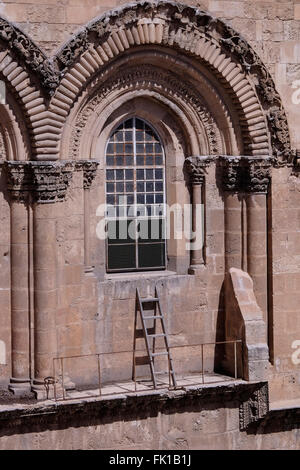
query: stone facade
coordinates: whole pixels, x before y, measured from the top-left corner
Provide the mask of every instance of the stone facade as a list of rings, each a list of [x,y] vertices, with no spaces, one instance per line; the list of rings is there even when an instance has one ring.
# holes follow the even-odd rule
[[[242,338],[247,349],[241,369],[244,380],[269,381],[270,402],[299,399],[300,374],[296,348],[300,341],[299,305],[300,297],[300,176],[299,171],[300,3],[296,1],[240,1],[135,2],[88,0],[45,1],[30,0],[23,2],[3,1],[0,5],[0,78],[6,85],[6,104],[0,104],[0,385],[18,394],[32,389],[38,398],[44,396],[44,378],[53,375],[53,358],[104,353],[103,381],[128,380],[131,374],[136,288],[143,296],[152,295],[157,285],[162,300],[172,347],[181,346],[173,352],[176,371],[198,372],[201,368],[198,349],[191,346]],[[119,123],[134,115],[150,123],[160,136],[165,150],[167,203],[193,203],[191,226],[195,228],[196,204],[204,205],[204,245],[188,253],[184,240],[169,239],[167,272],[110,274],[106,272],[106,245],[96,235],[100,216],[97,208],[105,202],[105,151],[108,138]],[[87,361],[83,366],[70,359],[66,370],[70,380],[81,386],[93,384],[95,374]],[[218,363],[218,354],[212,349],[207,354],[207,372],[221,368],[232,374],[232,353],[223,350],[225,359]]]
[[[244,384],[237,387],[224,386],[195,389],[188,392],[159,393],[159,395],[143,395],[131,397],[119,396],[111,400],[89,401],[56,405],[23,407],[13,410],[8,407],[1,414],[0,449],[44,450],[51,449],[78,450],[82,449],[93,450],[126,450],[130,451],[155,449],[182,451],[197,450],[299,450],[299,408],[279,409],[268,410],[266,383],[260,386]],[[193,465],[195,456],[191,455]]]

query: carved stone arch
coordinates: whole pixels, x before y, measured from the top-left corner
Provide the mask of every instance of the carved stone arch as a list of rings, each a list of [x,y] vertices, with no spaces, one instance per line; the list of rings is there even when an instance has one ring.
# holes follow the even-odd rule
[[[108,105],[106,111],[100,115],[93,123],[90,134],[85,136],[84,145],[87,144],[91,151],[91,153],[87,159],[94,157],[99,160],[100,168],[105,167],[105,159],[104,159],[106,144],[113,131],[123,122],[133,117],[137,117],[149,123],[155,130],[159,136],[165,150],[166,162],[166,166],[174,166],[178,165],[182,168],[186,156],[190,154],[190,147],[185,134],[186,130],[183,123],[178,114],[176,116],[176,109],[170,110],[168,101],[160,98],[162,97],[154,92],[135,91],[136,90],[119,97]]]
[[[130,66],[126,68],[122,61],[118,61],[118,66],[109,67],[106,71],[95,78],[87,88],[80,101],[74,108],[68,120],[62,139],[65,144],[61,151],[61,158],[83,159],[83,152],[88,153],[84,158],[96,158],[90,150],[93,131],[93,124],[102,113],[107,117],[109,105],[112,113],[112,103],[118,106],[128,99],[132,99],[135,96],[147,96],[160,102],[173,113],[174,121],[181,123],[178,127],[185,136],[181,138],[183,147],[189,145],[188,155],[195,154],[210,154],[215,155],[229,152],[231,148],[226,146],[225,140],[221,134],[218,124],[205,101],[192,84],[188,82],[183,83],[179,76],[170,71],[167,72],[161,68],[147,64]],[[70,143],[69,151],[67,148]]]
[[[17,160],[19,161],[24,160],[29,160],[30,152],[30,142],[29,137],[25,123],[22,120],[22,115],[19,108],[12,95],[7,97],[7,104],[0,104],[0,160],[2,161],[6,160],[10,161]]]
[[[184,120],[184,116],[178,107],[160,93],[146,88],[140,89],[126,90],[124,94],[116,97],[111,102],[108,96],[106,100],[100,100],[85,123],[85,132],[79,140],[81,145],[77,156],[79,165],[82,157],[83,161],[98,162],[97,178],[98,188],[95,188],[95,194],[99,205],[105,204],[105,192],[103,188],[106,184],[106,169],[108,169],[106,159],[106,147],[110,137],[119,125],[132,118],[139,118],[149,124],[158,136],[164,150],[164,156],[166,191],[166,201],[170,208],[178,206],[178,200],[183,204],[190,204],[190,187],[185,174],[182,170],[187,156],[191,154],[191,146],[186,132],[192,128]],[[185,240],[169,239],[168,244],[168,267],[179,273],[186,273],[189,265],[190,257],[185,248]],[[97,247],[96,252],[102,253],[103,247],[101,240],[93,240]],[[191,139],[196,139],[196,131],[194,135],[190,134]],[[89,153],[82,153],[86,148]],[[190,218],[187,214],[187,224]]]
[[[14,60],[16,60],[22,68],[32,72],[37,76],[45,91],[50,94],[56,87],[58,83],[58,78],[51,61],[39,47],[18,27],[12,22],[0,17],[0,42],[2,46],[1,49],[5,49],[11,51],[14,56]]]
[[[128,5],[106,13],[83,28],[59,51],[55,58],[55,63],[60,73],[61,81],[50,104],[50,110],[58,115],[67,117],[71,109],[84,88],[99,72],[121,55],[125,55],[134,48],[145,48],[154,47],[158,50],[162,48],[178,51],[185,57],[193,57],[213,74],[223,86],[224,94],[230,95],[235,104],[242,131],[245,150],[244,155],[268,155],[272,153],[274,157],[288,158],[291,154],[288,126],[286,116],[279,96],[269,73],[257,55],[242,37],[230,27],[196,8],[177,3],[161,1],[150,2],[146,1]]]
[[[65,146],[61,154],[63,159],[69,158],[72,159],[97,159],[103,155],[99,149],[98,141],[101,135],[102,143],[108,137],[112,129],[121,118],[114,119],[114,115],[119,108],[123,108],[124,114],[123,119],[137,116],[151,123],[154,127],[158,129],[162,135],[171,133],[176,134],[176,148],[182,149],[182,153],[186,155],[190,155],[195,147],[197,139],[195,132],[189,134],[189,139],[187,138],[186,125],[182,119],[182,114],[179,107],[172,103],[172,109],[170,109],[170,102],[166,98],[154,91],[135,87],[134,90],[128,90],[123,94],[116,93],[114,96],[110,94],[99,103],[98,100],[101,95],[96,95],[95,100],[92,100],[75,119],[74,126],[65,128],[64,137]],[[165,108],[165,113],[162,118],[161,127],[157,122],[157,116],[149,116],[146,110],[152,108],[153,103],[157,104],[156,111],[159,107],[161,111]],[[143,102],[144,108],[135,106],[136,102]],[[163,128],[168,128],[169,131],[163,132]],[[170,142],[174,143],[174,139],[170,139]]]
[[[17,126],[23,131],[23,140],[31,140],[25,159],[48,159],[53,153],[53,149],[57,144],[56,131],[57,127],[56,120],[51,119],[51,114],[47,110],[47,97],[58,83],[57,74],[45,55],[33,41],[28,38],[26,34],[12,23],[0,17],[0,80],[3,80],[7,88],[7,95],[11,95],[10,103],[7,103],[17,122]]]

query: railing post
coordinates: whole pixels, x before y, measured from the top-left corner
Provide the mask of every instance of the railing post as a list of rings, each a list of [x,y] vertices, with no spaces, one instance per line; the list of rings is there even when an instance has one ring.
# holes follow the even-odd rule
[[[57,400],[57,396],[56,381],[56,371],[55,362],[55,358],[53,358],[53,368],[54,384],[54,398],[56,402]]]
[[[64,381],[64,367],[63,362],[64,358],[61,358],[61,363],[62,379],[62,386],[63,396],[63,400],[65,400],[65,396]]]
[[[235,368],[235,379],[237,379],[237,356],[236,345],[236,341],[234,341],[234,352]]]
[[[101,398],[102,394],[101,379],[101,369],[100,358],[100,354],[97,355],[98,359],[98,373],[99,389],[99,395]]]
[[[203,385],[205,383],[204,374],[204,344],[201,344],[202,360],[202,381]]]

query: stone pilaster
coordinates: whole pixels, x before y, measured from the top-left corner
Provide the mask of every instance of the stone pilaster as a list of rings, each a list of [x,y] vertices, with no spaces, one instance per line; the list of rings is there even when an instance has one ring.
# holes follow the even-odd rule
[[[242,245],[243,241],[242,222],[242,208],[241,199],[239,195],[240,187],[240,177],[241,161],[240,157],[224,157],[222,161],[223,173],[224,206],[225,218],[225,268],[227,272],[231,268],[242,268]]]
[[[10,196],[10,219],[11,251],[10,255],[11,261],[11,341],[12,345],[11,360],[11,365],[12,375],[10,381],[9,389],[15,394],[22,394],[30,389],[30,303],[29,290],[30,286],[29,267],[29,209],[28,204],[29,200],[30,178],[29,165],[21,162],[6,162],[7,178],[7,183]]]
[[[245,184],[247,215],[247,266],[248,272],[254,283],[254,291],[259,305],[263,312],[265,321],[267,321],[267,312],[268,308],[267,301],[267,235],[268,231],[267,222],[267,195],[270,182],[270,168],[271,164],[269,159],[261,159],[248,157],[245,169]]]
[[[192,190],[192,230],[194,234],[197,233],[197,236],[191,241],[194,245],[196,238],[199,241],[201,246],[191,250],[191,262],[189,270],[190,274],[196,274],[197,269],[198,269],[205,264],[205,245],[204,208],[204,198],[203,196],[205,184],[205,177],[208,165],[212,162],[212,158],[208,157],[200,157],[195,156],[189,157],[185,160],[185,170],[189,177]]]
[[[99,163],[98,161],[90,160],[81,160],[76,163],[76,169],[83,171],[83,178],[84,200],[84,254],[85,272],[89,273],[93,272],[94,268],[91,262],[90,239],[90,190],[93,182],[96,176]]]
[[[33,230],[34,270],[34,306],[35,310],[34,327],[34,373],[33,390],[38,398],[45,396],[44,379],[53,375],[53,358],[56,353],[56,327],[55,320],[57,303],[56,256],[56,219],[59,208],[58,203],[64,201],[69,183],[71,179],[73,167],[71,163],[57,162],[32,162],[34,204],[33,209]]]

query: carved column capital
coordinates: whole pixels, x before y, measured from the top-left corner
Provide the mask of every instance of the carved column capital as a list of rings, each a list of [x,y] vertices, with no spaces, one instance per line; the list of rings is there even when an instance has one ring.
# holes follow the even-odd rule
[[[245,188],[248,193],[260,193],[265,194],[268,192],[271,176],[270,167],[271,169],[271,163],[270,159],[262,159],[248,158],[246,162],[245,175]]]
[[[66,195],[67,189],[72,178],[72,174],[74,167],[72,162],[49,162],[31,162],[33,191],[34,201],[41,204],[54,203],[59,202],[64,200]]]
[[[192,156],[185,159],[184,166],[186,171],[189,176],[192,185],[202,185],[204,182],[207,168],[211,162],[213,158],[209,157]]]
[[[224,157],[222,160],[222,165],[223,171],[222,175],[223,183],[223,189],[226,191],[230,191],[235,192],[239,191],[240,172],[241,162],[241,157]]]
[[[32,182],[30,162],[25,162],[7,161],[3,164],[6,170],[7,178],[7,187],[10,193],[12,200],[18,202],[23,203],[27,202],[28,198],[29,191],[31,190]]]
[[[271,176],[270,169],[272,164],[271,162],[271,158],[260,158],[248,156],[223,156],[221,162],[223,170],[223,187],[224,191],[238,192],[259,193],[267,194]]]
[[[28,162],[5,162],[5,166],[8,180],[7,186],[13,200],[21,202],[26,202],[30,193],[33,195],[33,201],[41,204],[58,202],[64,200],[69,183],[72,177],[73,166],[72,162],[61,162],[49,161],[45,162],[33,161]]]
[[[299,168],[300,166],[300,149],[297,149],[295,152],[296,156],[295,157],[295,166]]]
[[[97,170],[99,163],[99,161],[93,160],[81,160],[76,163],[76,169],[78,170],[82,170],[83,172],[83,186],[85,190],[90,189],[93,182],[96,176]]]

